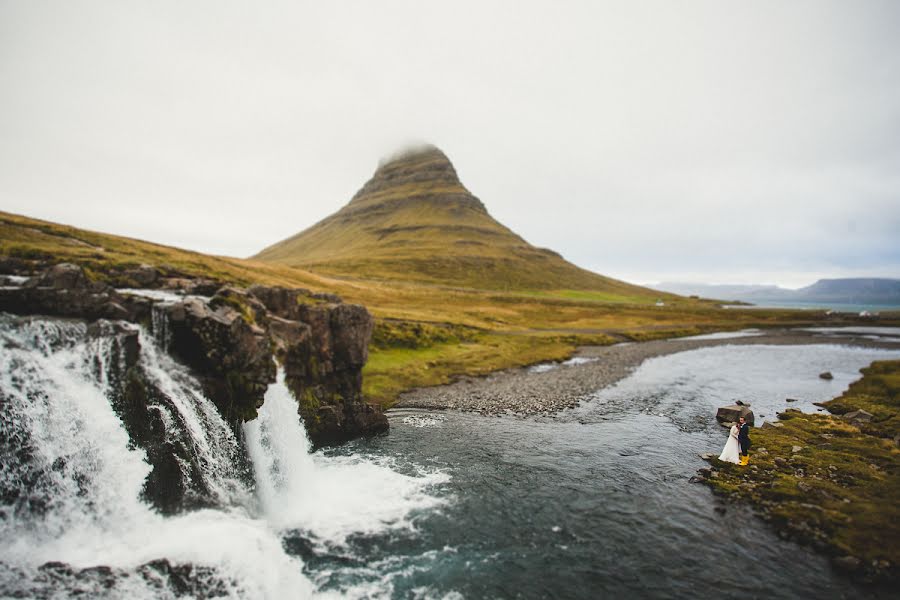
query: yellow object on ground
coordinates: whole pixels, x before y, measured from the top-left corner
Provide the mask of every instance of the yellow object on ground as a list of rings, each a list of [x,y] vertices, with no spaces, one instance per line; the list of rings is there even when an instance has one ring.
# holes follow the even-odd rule
[[[742,466],[746,466],[749,462],[749,456],[748,454],[746,455],[741,455],[740,458],[740,465]]]

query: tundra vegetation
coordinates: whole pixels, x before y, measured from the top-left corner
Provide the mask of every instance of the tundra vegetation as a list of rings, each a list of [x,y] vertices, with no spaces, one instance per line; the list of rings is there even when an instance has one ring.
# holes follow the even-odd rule
[[[719,494],[731,500],[747,501],[785,537],[809,545],[832,556],[835,566],[865,580],[896,580],[900,572],[900,507],[897,502],[900,492],[900,361],[879,361],[862,370],[863,378],[852,384],[842,396],[820,404],[834,414],[806,414],[791,408],[779,414],[779,420],[753,431],[750,466],[742,467],[710,458],[711,469],[701,470],[701,477]]]
[[[718,301],[666,295],[634,286],[618,289],[615,284],[606,289],[521,289],[506,291],[493,289],[490,281],[477,288],[406,280],[328,275],[274,262],[214,256],[108,234],[93,232],[7,213],[0,213],[0,265],[5,273],[32,273],[47,265],[65,261],[83,266],[89,277],[121,287],[141,287],[130,275],[139,265],[152,265],[165,276],[211,280],[245,287],[254,284],[283,286],[337,294],[348,302],[365,305],[375,318],[375,330],[370,348],[370,357],[364,372],[364,393],[368,399],[390,407],[402,390],[446,382],[463,375],[479,375],[500,369],[568,358],[579,345],[638,341],[752,327],[785,327],[822,323],[826,318],[821,312],[782,310],[737,311],[721,309]],[[655,306],[658,298],[664,298],[664,306]]]

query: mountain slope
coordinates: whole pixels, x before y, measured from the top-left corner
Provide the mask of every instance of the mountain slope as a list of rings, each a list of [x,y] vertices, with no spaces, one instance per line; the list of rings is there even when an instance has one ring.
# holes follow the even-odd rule
[[[554,252],[533,246],[490,216],[483,204],[462,185],[452,164],[442,152],[433,146],[426,146],[397,155],[380,165],[373,176],[342,209],[306,230],[261,251],[253,259],[298,267],[329,275],[364,279],[409,281],[497,290],[586,290],[626,297],[660,296],[657,292],[598,275],[573,265]]]

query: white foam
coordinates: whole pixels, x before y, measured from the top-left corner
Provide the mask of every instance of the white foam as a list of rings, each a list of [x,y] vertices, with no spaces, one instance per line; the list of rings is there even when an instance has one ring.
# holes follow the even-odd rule
[[[814,327],[800,329],[804,331],[829,335],[854,335],[861,334],[886,337],[900,337],[900,327],[884,327],[862,326],[850,326],[846,327]]]
[[[542,363],[533,366],[528,369],[529,372],[534,373],[541,373],[550,371],[560,367],[574,366],[594,362],[599,359],[595,357],[574,357],[567,360],[557,363],[556,362]]]
[[[668,341],[699,340],[715,340],[739,338],[762,336],[764,333],[756,329],[748,329],[746,330],[727,332],[718,332],[693,336],[676,338],[672,338]]]
[[[412,476],[397,472],[387,458],[376,459],[359,455],[326,457],[320,453],[308,454],[309,442],[297,412],[297,405],[283,381],[283,373],[279,370],[278,381],[270,386],[257,419],[244,424],[249,454],[253,463],[259,500],[266,519],[277,528],[302,530],[324,545],[344,545],[349,536],[355,534],[371,534],[390,529],[413,527],[415,512],[435,508],[444,503],[428,490],[448,480],[448,475],[438,472],[422,472]]]
[[[112,376],[102,369],[114,348],[111,337],[91,337],[84,324],[53,320],[23,320],[0,316],[0,411],[5,435],[26,431],[38,470],[49,479],[37,487],[47,500],[46,511],[17,511],[11,506],[0,506],[0,563],[18,573],[14,589],[49,591],[51,596],[69,593],[37,570],[44,562],[59,561],[80,569],[101,565],[125,571],[103,594],[142,598],[158,597],[161,591],[137,574],[136,568],[158,559],[213,569],[216,584],[232,598],[307,598],[319,595],[316,584],[304,574],[304,562],[284,552],[282,533],[299,530],[319,544],[335,547],[355,534],[377,534],[396,529],[413,530],[417,514],[443,505],[431,488],[449,480],[446,474],[434,471],[401,474],[389,460],[356,455],[332,457],[310,453],[308,440],[282,373],[268,391],[258,419],[243,426],[255,476],[255,490],[247,490],[232,471],[237,447],[235,438],[210,401],[201,394],[196,380],[153,345],[152,337],[140,331],[141,363],[149,380],[172,401],[179,422],[189,434],[193,457],[201,466],[205,483],[222,506],[170,516],[161,515],[140,498],[150,468],[143,451],[131,447],[124,427],[106,397]],[[390,577],[373,574],[367,583],[323,595],[341,597],[379,597],[391,594]],[[0,471],[4,484],[19,485],[20,472],[4,467]]]
[[[233,596],[266,598],[311,597],[314,586],[302,573],[302,562],[285,554],[280,539],[265,521],[251,518],[245,509],[203,510],[172,517],[161,516],[139,498],[149,467],[142,451],[130,448],[127,433],[108,402],[104,385],[109,377],[96,371],[110,347],[107,340],[86,340],[84,324],[55,321],[12,322],[5,318],[0,334],[9,343],[0,354],[0,380],[4,397],[4,434],[27,430],[34,462],[46,480],[36,492],[46,495],[46,510],[22,514],[5,505],[0,523],[0,562],[12,565],[42,582],[35,569],[47,561],[62,561],[77,569],[100,565],[127,570],[163,557],[173,563],[213,567]],[[137,597],[154,597],[156,592],[136,580],[124,585]],[[18,477],[18,472],[3,470],[4,477]],[[18,485],[19,481],[5,481],[5,485]],[[208,452],[217,452],[211,441]],[[150,341],[142,335],[145,348]]]

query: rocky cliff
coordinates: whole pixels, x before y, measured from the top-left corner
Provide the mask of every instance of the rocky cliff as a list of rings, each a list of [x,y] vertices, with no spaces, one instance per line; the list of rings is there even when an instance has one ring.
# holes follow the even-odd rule
[[[259,286],[244,289],[218,285],[209,281],[171,280],[160,276],[152,267],[139,268],[141,283],[159,290],[176,288],[193,294],[142,294],[121,290],[89,279],[80,267],[66,263],[55,265],[17,285],[0,286],[0,311],[21,315],[42,315],[77,318],[92,322],[100,320],[121,320],[141,324],[151,330],[162,348],[191,369],[226,421],[234,426],[255,418],[269,384],[275,380],[275,358],[284,366],[287,384],[298,401],[298,410],[315,445],[334,443],[388,429],[383,411],[364,402],[361,396],[362,371],[373,326],[372,318],[363,306],[342,303],[338,296],[312,293],[306,290]]]

